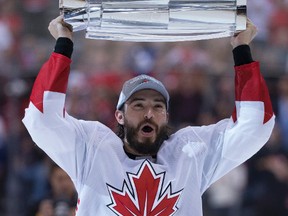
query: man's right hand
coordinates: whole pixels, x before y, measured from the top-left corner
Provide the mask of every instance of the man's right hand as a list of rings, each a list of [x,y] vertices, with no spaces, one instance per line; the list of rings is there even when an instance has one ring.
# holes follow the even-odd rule
[[[51,21],[49,24],[48,29],[50,33],[56,40],[60,37],[63,37],[68,38],[72,40],[72,26],[64,22],[63,15],[61,15]]]

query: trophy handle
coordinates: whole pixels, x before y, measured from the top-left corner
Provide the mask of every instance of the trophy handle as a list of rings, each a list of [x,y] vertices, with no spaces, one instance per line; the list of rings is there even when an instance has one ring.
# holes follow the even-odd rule
[[[238,33],[246,29],[247,19],[247,8],[246,4],[247,4],[246,0],[237,0],[236,15],[236,28],[235,33]]]
[[[86,0],[59,0],[59,5],[60,15],[63,15],[64,17],[65,22],[71,25],[73,29],[73,31],[78,31],[87,29],[88,23],[87,4]]]

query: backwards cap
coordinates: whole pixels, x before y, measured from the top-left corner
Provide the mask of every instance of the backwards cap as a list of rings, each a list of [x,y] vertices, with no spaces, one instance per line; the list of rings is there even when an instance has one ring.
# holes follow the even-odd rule
[[[166,89],[164,85],[159,81],[156,79],[147,75],[140,75],[138,76],[126,81],[124,84],[121,92],[119,98],[116,108],[119,110],[123,105],[131,96],[133,94],[141,90],[148,89],[154,90],[158,92],[164,97],[166,101],[166,106],[168,110],[169,106],[169,94]]]

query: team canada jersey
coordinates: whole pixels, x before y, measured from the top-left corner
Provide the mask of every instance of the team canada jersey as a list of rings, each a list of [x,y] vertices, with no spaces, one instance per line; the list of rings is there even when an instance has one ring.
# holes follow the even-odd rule
[[[61,167],[68,173],[72,180],[78,193],[79,199],[76,216],[113,216],[117,215],[126,216],[167,216],[171,215],[188,216],[202,216],[202,205],[201,196],[209,186],[228,172],[248,159],[254,154],[266,143],[270,136],[274,125],[274,117],[267,88],[259,70],[258,62],[235,67],[235,109],[231,117],[212,125],[197,127],[188,126],[178,131],[162,144],[156,158],[140,158],[132,159],[128,157],[123,149],[122,140],[111,130],[100,122],[79,120],[72,117],[64,109],[66,90],[71,60],[61,54],[53,53],[49,59],[43,66],[35,82],[30,99],[30,103],[26,111],[23,121],[36,144],[42,149]]]

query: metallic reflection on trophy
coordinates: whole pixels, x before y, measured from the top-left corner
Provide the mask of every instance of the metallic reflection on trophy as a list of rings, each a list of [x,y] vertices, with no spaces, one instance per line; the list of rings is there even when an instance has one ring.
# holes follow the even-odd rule
[[[59,7],[62,14],[64,14],[64,20],[73,27],[73,31],[86,30],[86,38],[122,41],[155,42],[182,41],[202,40],[227,37],[246,29],[246,0],[59,0]]]

